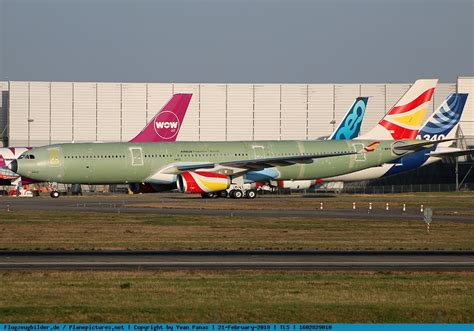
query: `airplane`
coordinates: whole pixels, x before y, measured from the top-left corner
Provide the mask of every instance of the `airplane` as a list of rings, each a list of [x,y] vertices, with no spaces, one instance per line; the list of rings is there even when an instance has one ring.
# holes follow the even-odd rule
[[[392,139],[396,140],[405,139],[415,139],[424,117],[428,108],[428,103],[431,101],[438,79],[421,79],[416,81],[410,88],[397,102],[375,127],[361,137],[353,137],[354,140],[361,139]],[[330,179],[316,178],[304,181],[282,181],[269,177],[267,173],[262,173],[261,176],[257,176],[253,179],[258,179],[261,181],[270,181],[271,186],[280,188],[301,189],[308,189],[313,186],[324,182],[335,181],[340,181],[333,178]],[[340,137],[333,134],[333,138]],[[350,176],[349,173],[344,176]]]
[[[155,143],[81,143],[57,144],[35,148],[26,152],[9,164],[9,169],[23,176],[41,181],[75,184],[118,184],[141,183],[148,184],[159,190],[163,187],[176,186],[180,192],[200,194],[207,198],[209,192],[224,197],[239,198],[246,197],[252,199],[256,197],[256,190],[245,188],[243,181],[244,175],[263,170],[275,173],[274,178],[284,180],[320,178],[328,178],[372,167],[389,162],[425,147],[446,141],[392,140],[333,140],[329,141],[259,141],[237,142],[177,142]],[[60,196],[59,191],[52,191],[51,195],[54,199]]]
[[[473,149],[463,150],[459,148],[449,147],[450,142],[437,144],[436,146],[429,147],[373,168],[366,169],[356,172],[325,179],[328,181],[341,181],[346,182],[368,180],[395,175],[400,173],[405,172],[440,161],[445,157],[454,157],[466,155],[474,153]],[[428,118],[417,134],[416,138],[419,139],[435,141],[437,140],[454,138],[468,97],[467,93],[451,93],[432,115]]]
[[[172,97],[136,136],[128,142],[172,142],[176,140],[192,96],[192,94],[174,94]],[[22,185],[27,185],[33,183],[39,182],[28,178],[21,177],[7,169],[10,162],[16,159],[24,152],[32,149],[32,147],[9,147],[7,148],[0,148],[0,185],[10,185],[21,180]],[[141,188],[132,187],[132,189],[138,190]]]

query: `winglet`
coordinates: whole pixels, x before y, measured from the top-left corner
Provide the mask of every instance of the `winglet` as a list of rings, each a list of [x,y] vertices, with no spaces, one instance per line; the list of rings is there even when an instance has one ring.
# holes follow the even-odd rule
[[[349,109],[345,116],[340,123],[335,131],[329,136],[328,140],[350,140],[355,138],[359,135],[363,118],[365,113],[368,97],[358,97]]]
[[[128,142],[166,142],[175,141],[180,129],[189,104],[192,96],[192,94],[175,94],[170,100],[153,118],[138,135]]]

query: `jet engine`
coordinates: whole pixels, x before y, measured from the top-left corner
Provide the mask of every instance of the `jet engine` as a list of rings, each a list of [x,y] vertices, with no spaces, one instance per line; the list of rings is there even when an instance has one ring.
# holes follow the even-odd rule
[[[217,173],[200,171],[192,172],[187,171],[182,173],[177,176],[177,186],[179,191],[185,193],[206,193],[222,191],[227,189],[230,185],[231,181],[229,177],[225,175]]]

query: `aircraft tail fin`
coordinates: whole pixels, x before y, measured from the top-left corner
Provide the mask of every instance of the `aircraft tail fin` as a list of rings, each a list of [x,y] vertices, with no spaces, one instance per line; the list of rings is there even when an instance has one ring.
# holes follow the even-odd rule
[[[368,97],[358,97],[354,102],[342,120],[339,124],[336,130],[329,136],[328,140],[350,140],[355,138],[359,135],[363,118],[365,114],[366,106],[368,101]]]
[[[153,117],[139,134],[128,142],[158,142],[175,141],[179,132],[189,104],[192,96],[192,94],[175,94],[165,106]]]
[[[396,104],[377,125],[374,129],[363,135],[360,139],[393,139],[397,140],[404,139],[415,139],[422,124],[425,115],[428,108],[428,104],[432,99],[438,79],[422,79],[416,81],[411,87],[400,99]]]
[[[451,93],[446,99],[432,115],[428,119],[420,130],[417,137],[418,139],[429,140],[450,139],[455,137],[458,126],[468,97],[468,93]],[[442,144],[439,146],[443,146],[447,144]]]

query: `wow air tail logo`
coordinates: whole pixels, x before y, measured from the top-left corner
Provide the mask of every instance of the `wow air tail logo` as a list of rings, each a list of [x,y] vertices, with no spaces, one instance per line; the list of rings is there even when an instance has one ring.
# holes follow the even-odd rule
[[[404,139],[415,139],[424,117],[427,110],[426,103],[430,101],[434,92],[434,87],[426,91],[412,101],[404,105],[394,107],[384,119],[379,124],[388,130],[395,140]]]
[[[168,140],[174,138],[178,134],[180,126],[180,122],[177,116],[173,112],[169,111],[161,111],[159,115],[155,117],[154,122],[154,128],[157,135],[163,139]]]
[[[374,152],[379,144],[381,143],[379,142],[374,142],[365,147],[364,148],[363,150],[366,152]]]

